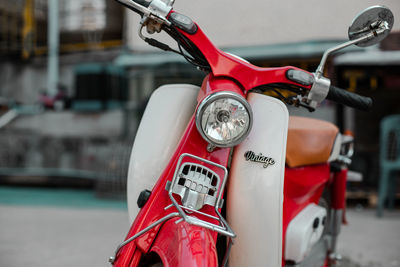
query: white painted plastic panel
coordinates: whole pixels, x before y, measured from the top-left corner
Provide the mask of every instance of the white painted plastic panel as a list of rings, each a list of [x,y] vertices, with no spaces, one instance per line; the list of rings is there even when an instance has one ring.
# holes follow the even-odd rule
[[[285,251],[285,259],[295,261],[293,262],[299,263],[304,260],[314,245],[318,242],[322,235],[324,228],[324,224],[321,222],[326,221],[326,209],[317,205],[312,203],[305,208],[289,223],[286,234]],[[318,217],[318,224],[314,226],[314,222]]]
[[[172,84],[160,87],[152,94],[145,111],[138,129],[132,150],[130,159],[127,184],[127,194],[128,208],[130,223],[132,223],[139,211],[137,204],[137,199],[141,191],[145,189],[151,190],[171,158],[184,131],[190,119],[194,113],[197,102],[196,99],[199,91],[199,87],[193,85],[181,84]]]
[[[283,188],[288,122],[288,112],[286,106],[280,101],[274,98],[259,94],[251,93],[248,98],[253,111],[254,119],[253,127],[247,139],[235,148],[228,184],[227,209],[227,217],[228,221],[237,235],[230,255],[229,262],[229,267],[258,266],[276,267],[282,265],[282,218]],[[264,164],[245,160],[244,155],[248,150],[274,159],[275,164],[264,168]]]

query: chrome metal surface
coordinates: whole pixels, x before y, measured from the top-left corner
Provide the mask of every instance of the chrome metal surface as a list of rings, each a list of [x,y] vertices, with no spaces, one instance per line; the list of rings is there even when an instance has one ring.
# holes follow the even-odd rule
[[[359,183],[363,181],[363,174],[359,172],[353,171],[348,170],[347,175],[347,181],[350,182],[357,182]]]
[[[262,163],[264,168],[266,168],[271,165],[273,165],[275,164],[275,160],[273,158],[264,156],[260,153],[257,156],[255,152],[251,151],[246,151],[248,152],[245,152],[244,156],[246,159],[246,161],[250,161],[255,162]]]
[[[168,220],[174,217],[178,217],[179,215],[179,213],[175,212],[170,214],[169,214],[145,228],[134,235],[120,244],[117,248],[114,254],[114,256],[109,257],[109,261],[112,265],[114,263],[116,258],[117,258],[118,254],[122,247],[123,247],[131,242],[140,236],[151,230],[153,228],[167,220]]]
[[[233,243],[232,239],[229,239],[228,241],[228,245],[223,259],[222,264],[221,266],[226,267],[228,263],[229,256]]]
[[[342,145],[347,146],[345,151],[344,154],[346,156],[350,158],[353,156],[354,152],[354,137],[352,136],[347,135],[343,135],[342,140]]]
[[[322,77],[324,69],[328,56],[333,53],[337,51],[345,48],[349,46],[363,41],[373,37],[373,33],[369,34],[371,35],[367,35],[354,40],[349,41],[339,45],[326,50],[324,53],[320,63],[316,71],[315,76],[316,77]]]
[[[354,40],[366,35],[370,35],[371,32],[374,35],[370,38],[359,42],[355,45],[362,47],[366,47],[378,43],[384,39],[390,32],[393,26],[394,21],[394,17],[392,12],[386,7],[382,6],[371,6],[360,13],[356,16],[348,30],[349,39]]]
[[[133,8],[137,10],[142,13],[143,13],[144,17],[148,17],[157,21],[161,23],[163,23],[169,26],[171,23],[166,18],[166,17],[159,13],[160,11],[155,9],[157,9],[158,8],[153,6],[153,9],[147,8],[133,1],[129,0],[115,0],[125,5]],[[160,12],[164,13],[163,11]],[[154,5],[157,6],[157,5],[158,4]]]
[[[330,253],[329,256],[329,260],[331,261],[330,263],[332,267],[332,265],[334,266],[343,259],[342,255],[338,253]]]
[[[190,209],[197,210],[201,209],[205,205],[209,205],[214,206],[216,202],[216,194],[220,184],[220,179],[216,173],[209,169],[199,164],[191,163],[186,163],[182,164],[178,173],[178,178],[175,184],[172,184],[172,191],[174,194],[178,194],[181,198],[183,206]]]
[[[145,7],[141,5],[136,3],[136,2],[129,0],[116,0],[116,1],[133,8],[141,12],[145,15],[150,15],[151,12]]]
[[[228,172],[224,166],[215,163],[190,154],[182,154],[179,159],[172,182],[166,185],[167,191],[172,203],[164,208],[164,211],[174,207],[179,211],[177,212],[173,212],[167,215],[143,229],[120,244],[117,248],[113,256],[109,258],[109,261],[112,265],[115,261],[121,248],[152,229],[158,225],[174,217],[182,217],[174,223],[180,223],[184,221],[190,224],[212,230],[228,237],[230,243],[236,235],[218,210],[223,204],[222,194],[225,187]],[[217,174],[204,166],[199,164],[189,163],[182,163],[183,158],[188,157],[202,162],[219,168],[224,171],[224,177],[222,181]],[[208,198],[208,191],[206,197],[197,197],[201,194],[204,194],[202,190],[197,190],[197,183],[194,187],[194,181],[199,182],[204,188],[208,186],[216,189],[212,197]],[[199,204],[204,200],[203,205],[212,205],[218,217],[193,209],[199,207]],[[204,175],[202,171],[192,173],[188,172],[182,176],[179,175],[184,173],[182,172],[186,166],[200,168],[206,171]],[[189,214],[206,216],[219,222],[219,224],[214,224],[200,219]],[[181,196],[183,204],[185,203],[188,206],[179,205],[173,196],[173,193]],[[189,200],[185,202],[183,201],[188,194],[188,189],[194,191],[194,196],[187,198]],[[179,183],[181,178],[185,178],[184,186],[189,186],[184,189]],[[216,185],[212,185],[215,178],[219,179]],[[195,207],[192,207],[187,203],[192,204],[194,203]],[[174,192],[174,188],[175,188],[178,193]],[[183,191],[183,197],[180,195]],[[211,173],[211,177],[207,176]]]
[[[231,238],[237,237],[233,231],[226,221],[222,216],[218,210],[221,205],[222,201],[222,194],[224,190],[227,179],[228,170],[223,166],[218,164],[190,154],[184,153],[180,157],[170,186],[168,192],[170,199],[172,203],[178,211],[183,220],[190,224],[196,225],[208,229],[215,231],[228,237]],[[182,166],[182,162],[185,157],[191,158],[221,169],[224,173],[224,178],[223,176],[222,182],[219,183],[214,196],[217,196],[215,203],[210,206],[214,206],[214,210],[218,217],[219,225],[215,224],[199,219],[198,218],[188,214],[185,210],[194,215],[199,214],[203,215],[205,214],[189,207],[185,207],[181,205],[179,205],[173,196],[173,189],[175,184],[179,183],[179,178],[180,170]]]
[[[339,155],[337,159],[337,161],[346,165],[350,165],[352,162],[353,161],[349,158],[345,156],[341,155]]]
[[[211,153],[212,152],[213,152],[216,147],[215,145],[209,143],[207,146],[207,151]]]
[[[306,100],[310,102],[310,106],[315,108],[319,100],[323,97],[322,101],[327,95],[329,91],[330,80],[324,77],[323,76],[324,69],[328,56],[332,53],[347,47],[351,45],[361,43],[369,40],[375,37],[375,34],[380,34],[386,30],[381,30],[374,31],[360,37],[356,39],[352,40],[331,48],[325,51],[322,58],[320,63],[315,73],[315,81]]]
[[[316,108],[317,104],[321,103],[326,97],[328,94],[330,86],[331,83],[329,79],[326,78],[321,75],[316,74],[314,82],[312,87],[307,97],[307,102],[312,108]]]
[[[181,208],[189,212],[189,213],[194,212],[195,212],[201,215],[208,217],[212,219],[218,220],[219,218],[215,216],[213,216],[209,214],[205,213],[189,208],[185,207],[181,205],[179,205],[180,207]],[[173,207],[173,204],[170,205],[166,208],[164,209],[166,210],[170,208],[171,207]]]
[[[152,0],[149,6],[149,8],[151,11],[164,17],[168,17],[167,16],[172,9],[172,5],[168,4],[170,3],[165,3],[164,1],[160,0]]]
[[[251,108],[249,104],[246,99],[239,95],[235,93],[227,91],[220,92],[214,93],[208,96],[204,99],[202,101],[198,107],[195,116],[196,126],[201,136],[211,145],[215,147],[232,147],[237,145],[243,141],[248,135],[252,127],[253,120],[253,116]],[[246,109],[249,115],[249,125],[245,133],[239,138],[234,142],[226,144],[217,144],[208,138],[202,129],[201,122],[201,117],[204,111],[208,105],[217,100],[223,98],[231,98],[236,100],[242,104]],[[212,148],[210,145],[210,149]]]
[[[352,163],[352,159],[351,159],[354,153],[354,138],[351,136],[349,136],[343,135],[342,145],[341,149],[340,154],[337,159],[338,161],[343,163],[347,165],[349,165]]]
[[[142,32],[144,27],[146,26],[142,23],[141,23],[139,27],[138,34],[138,35],[141,39],[145,41],[146,37],[144,36]]]
[[[331,235],[332,237],[330,246],[330,250],[332,254],[336,254],[337,240],[339,234],[340,234],[343,217],[343,210],[339,209],[334,209],[332,210],[331,225]]]
[[[388,8],[381,6],[373,6],[368,8],[358,15],[352,24],[352,26],[348,29],[350,41],[344,43],[326,50],[316,71],[316,77],[321,77],[323,74],[325,64],[327,59],[330,54],[339,50],[347,47],[354,44],[363,47],[372,45],[377,43],[381,41],[389,34],[394,22],[393,14]]]

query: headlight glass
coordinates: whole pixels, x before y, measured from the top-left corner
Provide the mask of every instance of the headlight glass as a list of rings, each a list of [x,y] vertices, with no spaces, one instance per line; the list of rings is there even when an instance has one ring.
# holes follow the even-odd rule
[[[228,147],[238,145],[248,134],[252,124],[252,114],[250,106],[246,100],[241,96],[235,93],[229,92],[218,92],[206,97],[199,106],[196,115],[196,126],[203,138],[211,144],[220,147]]]

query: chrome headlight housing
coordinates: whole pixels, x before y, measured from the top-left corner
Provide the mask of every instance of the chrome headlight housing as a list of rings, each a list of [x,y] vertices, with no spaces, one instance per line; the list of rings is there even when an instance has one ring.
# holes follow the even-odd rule
[[[224,91],[222,92],[218,92],[208,95],[200,104],[196,113],[196,127],[203,138],[210,144],[217,147],[231,147],[237,145],[245,139],[249,133],[252,125],[252,112],[249,103],[241,95],[231,92]]]

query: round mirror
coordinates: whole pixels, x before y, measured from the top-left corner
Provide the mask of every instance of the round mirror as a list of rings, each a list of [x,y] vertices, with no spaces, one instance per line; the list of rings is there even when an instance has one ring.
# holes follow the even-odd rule
[[[384,39],[390,32],[392,28],[394,21],[393,13],[387,8],[383,6],[373,6],[366,9],[362,12],[353,20],[352,24],[349,28],[348,33],[350,40],[354,40],[360,38],[369,34],[373,33],[374,35],[367,39],[356,44],[357,46],[364,47],[370,46],[376,44]]]

